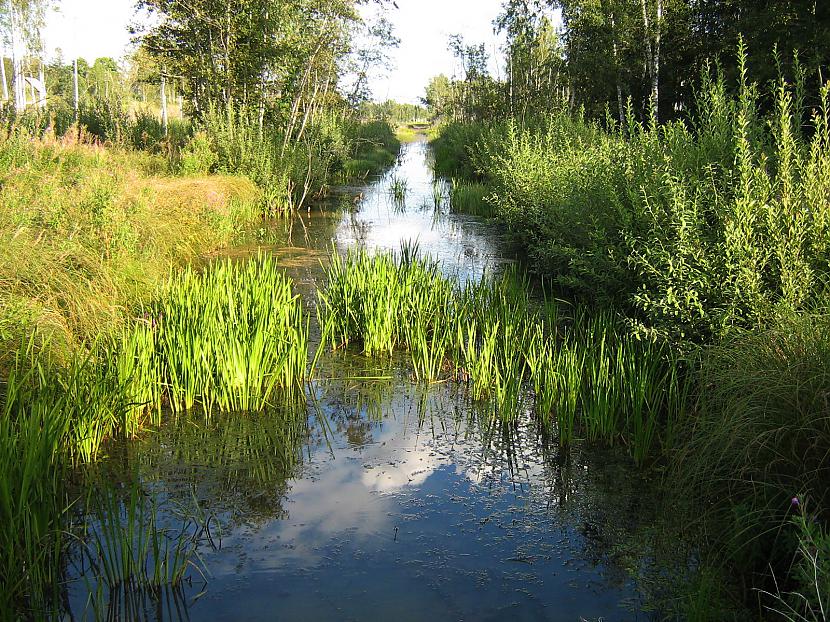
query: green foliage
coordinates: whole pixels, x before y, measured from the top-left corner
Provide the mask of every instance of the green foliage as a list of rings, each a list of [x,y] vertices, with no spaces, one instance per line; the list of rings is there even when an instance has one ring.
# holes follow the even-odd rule
[[[771,563],[781,573],[780,564],[788,564],[792,551],[791,544],[779,537],[780,527],[786,520],[793,496],[809,500],[820,521],[826,521],[830,490],[830,465],[826,451],[830,438],[827,414],[827,388],[830,384],[830,318],[823,314],[794,316],[765,331],[743,334],[709,350],[704,359],[697,416],[682,427],[682,449],[674,463],[673,479],[681,494],[694,494],[706,511],[698,516],[724,558],[739,568],[764,573]]]
[[[373,122],[347,124],[344,130],[348,142],[346,158],[342,165],[342,171],[346,180],[371,174],[376,174],[389,167],[395,162],[400,151],[401,144],[388,121],[371,121]]]
[[[499,130],[488,126],[482,123],[449,123],[441,128],[437,138],[431,142],[433,152],[435,172],[440,175],[471,180],[479,178],[478,172],[472,159],[474,151],[492,135],[496,135]]]
[[[780,615],[783,619],[800,622],[823,622],[830,608],[830,533],[814,516],[809,514],[799,500],[797,509],[798,513],[792,518],[791,523],[797,534],[798,545],[792,580],[795,586],[793,591],[783,593],[779,587],[775,593],[768,593],[772,598],[772,604],[766,606],[769,610]]]
[[[258,193],[251,183],[241,178],[215,177],[209,180],[155,177],[168,168],[165,158],[144,153],[34,140],[19,129],[0,142],[0,184],[0,314],[5,325],[3,340],[13,344],[0,350],[0,370],[7,352],[17,349],[13,343],[36,329],[40,338],[49,337],[50,349],[69,349],[121,328],[131,309],[145,301],[156,285],[167,278],[170,267],[190,260],[197,253],[225,245],[253,215]]]
[[[206,175],[216,168],[218,161],[218,154],[214,151],[212,143],[206,132],[201,131],[194,134],[181,153],[181,172],[185,175]]]
[[[152,337],[141,341],[153,350],[150,368],[160,374],[155,384],[164,388],[162,395],[175,411],[187,411],[200,402],[208,413],[217,408],[223,411],[261,411],[283,394],[290,396],[300,394],[305,379],[308,353],[308,326],[298,297],[293,294],[291,282],[277,266],[275,259],[264,255],[244,264],[227,261],[213,265],[203,273],[185,270],[162,289],[156,302],[147,309],[148,320],[140,322],[134,330],[147,331],[147,321],[151,322]],[[152,405],[157,399],[144,400]]]
[[[367,102],[361,108],[361,118],[381,120],[394,125],[401,125],[426,121],[427,115],[427,110],[422,106],[414,104],[402,103],[390,100],[381,103]]]
[[[532,398],[541,423],[556,427],[562,445],[568,445],[581,433],[591,441],[608,444],[627,443],[636,462],[642,465],[661,451],[671,448],[691,379],[680,361],[662,346],[627,335],[612,314],[566,320],[551,303],[540,310],[530,301],[528,281],[513,272],[461,288],[439,274],[436,263],[416,257],[415,249],[403,248],[401,256],[383,255],[371,257],[362,251],[348,255],[345,260],[335,254],[327,271],[326,287],[319,292],[318,312],[326,343],[335,348],[358,342],[366,355],[391,355],[395,349],[408,350],[415,377],[425,383],[453,377],[467,386],[471,398],[491,406],[493,416],[505,422],[515,421],[522,405]]]
[[[471,162],[493,188],[489,201],[528,256],[533,269],[551,280],[561,290],[585,299],[611,301],[627,312],[639,329],[673,341],[699,340],[728,333],[735,327],[762,326],[778,314],[809,307],[821,294],[828,269],[826,247],[830,186],[827,175],[830,139],[827,120],[828,87],[823,88],[806,139],[800,134],[793,89],[783,83],[778,90],[776,116],[767,123],[762,119],[753,88],[744,80],[738,98],[728,96],[723,82],[709,80],[698,98],[699,113],[692,128],[682,123],[642,126],[629,116],[627,128],[605,131],[597,124],[561,112],[551,115],[542,126],[501,124],[489,128],[449,129],[447,139],[437,144],[436,161],[456,162],[458,168],[469,172]]]
[[[266,191],[268,212],[279,213],[302,206],[309,198],[322,194],[330,180],[341,174],[348,178],[378,172],[395,162],[400,146],[390,126],[384,122],[360,124],[335,114],[321,115],[306,127],[301,137],[291,140],[286,134],[271,126],[259,127],[256,119],[243,111],[227,113],[213,109],[205,114],[200,124],[201,135],[197,134],[181,156],[193,167],[197,152],[202,165],[210,162],[211,170],[246,175]]]
[[[484,217],[488,217],[492,215],[492,210],[486,199],[490,189],[485,185],[478,183],[453,180],[451,185],[450,198],[450,209],[454,212]]]

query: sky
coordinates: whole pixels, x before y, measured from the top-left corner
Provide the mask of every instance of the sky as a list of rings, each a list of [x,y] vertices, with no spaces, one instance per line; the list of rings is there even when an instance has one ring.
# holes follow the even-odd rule
[[[448,36],[459,33],[470,43],[484,43],[491,57],[491,71],[497,75],[499,70],[493,58],[497,56],[502,41],[493,34],[492,22],[499,12],[502,0],[396,0],[399,9],[390,8],[388,17],[395,27],[395,34],[401,41],[400,48],[391,51],[393,70],[376,73],[371,82],[374,98],[379,101],[387,99],[415,103],[423,94],[430,77],[442,73],[452,76],[458,69],[456,62],[447,48]],[[60,11],[49,11],[44,36],[48,58],[54,58],[56,48],[60,48],[65,60],[77,55],[91,62],[97,57],[108,56],[118,59],[126,54],[130,41],[127,25],[134,20],[134,0],[59,0]]]

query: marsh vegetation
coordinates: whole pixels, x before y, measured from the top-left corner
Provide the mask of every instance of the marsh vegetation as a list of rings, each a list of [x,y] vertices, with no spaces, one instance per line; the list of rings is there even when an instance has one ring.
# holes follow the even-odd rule
[[[368,24],[352,0],[204,3],[196,13],[177,3],[142,0],[138,5],[154,14],[126,73],[113,62],[45,64],[35,52],[45,4],[14,1],[0,11],[0,23],[17,45],[10,72],[15,96],[0,114],[0,619],[226,617],[238,614],[237,592],[245,595],[252,616],[298,619],[393,617],[536,617],[824,620],[830,596],[828,516],[830,349],[827,282],[830,271],[830,85],[821,80],[829,58],[821,45],[809,56],[778,49],[764,62],[764,11],[747,2],[716,3],[704,16],[693,3],[663,0],[636,3],[506,2],[495,26],[506,34],[506,77],[491,77],[485,47],[450,39],[463,76],[434,78],[421,105],[369,102],[368,77],[397,43],[385,18]],[[820,41],[828,19],[815,4],[770,27],[781,42]],[[36,68],[53,87],[49,101],[30,102],[18,86]],[[388,593],[368,599],[352,583],[370,569],[384,579]],[[676,69],[683,56],[699,64],[697,75],[661,82],[661,58]],[[729,50],[686,35],[699,26],[732,34]],[[562,8],[562,32],[556,35],[549,8]],[[660,53],[662,36],[672,36],[677,48]],[[590,43],[608,54],[579,55]],[[220,47],[189,46],[207,37]]]

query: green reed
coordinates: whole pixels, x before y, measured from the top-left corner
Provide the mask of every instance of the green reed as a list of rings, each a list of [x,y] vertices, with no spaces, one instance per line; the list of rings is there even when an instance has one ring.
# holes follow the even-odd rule
[[[445,185],[443,181],[439,179],[435,179],[432,184],[432,196],[434,209],[438,210],[444,205],[446,198],[446,194]]]
[[[306,377],[308,350],[308,322],[298,297],[293,293],[291,280],[279,270],[274,258],[262,255],[244,264],[227,260],[213,265],[201,274],[189,269],[172,279],[147,314],[154,325],[154,340],[142,337],[140,342],[155,349],[155,360],[147,370],[161,369],[165,397],[175,411],[189,410],[199,403],[207,410],[240,411],[262,410],[281,393],[297,393]],[[146,325],[142,322],[135,330],[146,331]]]
[[[389,193],[395,203],[396,204],[400,205],[404,204],[408,193],[408,184],[405,178],[393,177],[390,183]]]
[[[645,463],[660,443],[667,445],[688,389],[683,389],[676,362],[664,346],[632,336],[614,313],[580,314],[570,320],[561,316],[555,302],[533,303],[527,278],[513,270],[460,288],[450,279],[443,277],[433,261],[418,257],[417,247],[404,247],[399,255],[383,254],[372,257],[362,250],[349,253],[345,259],[335,255],[327,269],[325,286],[319,293],[318,311],[328,346],[335,348],[358,343],[365,354],[390,356],[396,349],[408,351],[414,376],[420,383],[453,378],[465,385],[471,398],[492,408],[491,414],[504,422],[516,419],[525,400],[534,398],[536,412],[543,423],[556,426],[561,444],[566,447],[582,434],[588,441],[610,445],[625,443],[636,462]]]
[[[453,212],[484,217],[489,217],[493,215],[493,209],[486,199],[490,189],[485,185],[478,183],[462,181],[453,178],[450,191],[450,205]]]
[[[345,259],[334,253],[326,270],[326,286],[318,292],[318,314],[327,341],[334,349],[352,343],[359,343],[367,355],[391,355],[396,348],[412,350],[419,377],[426,375],[426,380],[435,380],[443,358],[438,353],[448,348],[449,339],[446,333],[447,320],[451,315],[453,285],[441,276],[436,263],[417,258],[417,247],[404,245],[399,256],[383,254],[372,257],[363,250],[350,252]]]
[[[155,504],[145,501],[143,493],[138,486],[132,486],[124,499],[112,490],[101,493],[95,502],[96,506],[91,519],[86,526],[85,534],[81,539],[85,547],[87,560],[94,571],[94,575],[110,592],[137,590],[170,586],[175,587],[184,579],[189,568],[200,570],[194,541],[184,528],[176,533],[159,525]]]
[[[57,592],[60,569],[60,557],[64,541],[60,517],[66,504],[64,486],[67,461],[61,447],[67,433],[68,419],[63,415],[64,405],[50,389],[43,385],[44,368],[35,368],[25,372],[18,367],[12,369],[3,387],[3,402],[0,414],[0,553],[0,617],[26,611],[32,614],[49,610]]]

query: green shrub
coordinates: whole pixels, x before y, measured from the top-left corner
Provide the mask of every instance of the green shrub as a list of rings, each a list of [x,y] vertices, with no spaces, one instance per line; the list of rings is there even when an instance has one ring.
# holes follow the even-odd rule
[[[676,342],[699,341],[768,323],[778,313],[807,308],[822,294],[830,267],[830,130],[829,85],[822,89],[816,107],[808,111],[796,109],[795,87],[782,83],[777,90],[774,115],[762,119],[755,87],[742,78],[737,96],[730,96],[721,80],[706,80],[699,95],[696,115],[690,123],[676,122],[661,126],[642,125],[629,116],[627,127],[609,129],[562,111],[552,113],[542,124],[448,127],[436,146],[436,162],[453,161],[455,170],[469,174],[470,167],[484,175],[492,189],[489,202],[528,257],[530,266],[564,292],[582,299],[611,302],[625,311],[640,330]],[[803,135],[800,118],[812,119]]]
[[[203,131],[198,131],[189,141],[181,153],[181,170],[184,175],[204,175],[213,171],[217,165],[218,157],[214,150],[209,136]]]
[[[828,397],[830,393],[830,314],[800,315],[781,320],[778,326],[756,333],[744,333],[708,350],[704,357],[696,415],[682,427],[680,448],[673,460],[671,482],[681,497],[695,499],[696,517],[721,561],[748,575],[767,576],[770,568],[783,577],[798,544],[782,529],[792,510],[791,498],[808,499],[817,519],[825,523],[830,517],[830,454],[830,420],[828,416]]]

